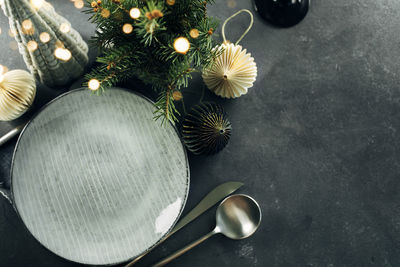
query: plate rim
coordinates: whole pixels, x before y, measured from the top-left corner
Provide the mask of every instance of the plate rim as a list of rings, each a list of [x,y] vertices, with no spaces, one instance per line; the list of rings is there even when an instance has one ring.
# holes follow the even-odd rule
[[[170,233],[181,217],[186,205],[190,189],[190,168],[187,150],[179,133],[177,126],[170,121],[168,121],[175,131],[179,139],[183,149],[186,163],[186,177],[187,175],[185,195],[178,215],[171,227],[162,235],[156,243],[137,255],[125,260],[112,263],[96,263],[96,264],[84,262],[80,262],[69,259],[55,252],[38,240],[27,226],[21,215],[15,202],[13,185],[14,169],[16,153],[18,152],[19,145],[27,128],[31,125],[36,117],[37,117],[47,108],[64,97],[71,94],[83,91],[88,91],[88,88],[80,87],[82,88],[73,89],[59,95],[48,102],[36,111],[23,128],[17,140],[13,153],[10,171],[10,194],[12,202],[12,205],[18,217],[23,222],[23,226],[32,237],[43,247],[52,253],[67,261],[81,264],[89,266],[112,266],[122,264],[131,261],[140,256],[146,254],[161,243],[166,236]],[[151,99],[136,91],[130,90],[126,88],[117,87],[113,86],[107,90],[118,90],[133,94],[144,99],[154,106],[155,103]]]

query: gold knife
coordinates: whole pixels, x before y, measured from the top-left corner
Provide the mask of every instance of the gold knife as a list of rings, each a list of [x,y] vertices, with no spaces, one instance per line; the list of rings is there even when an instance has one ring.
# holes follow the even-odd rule
[[[162,243],[168,238],[175,233],[192,221],[202,214],[210,208],[222,200],[227,196],[231,194],[240,188],[244,184],[240,182],[227,182],[220,185],[215,188],[210,192],[198,203],[196,207],[192,209],[189,213],[178,222],[169,234],[164,237],[158,244],[151,249],[136,258],[124,267],[128,267],[132,266],[156,247]]]

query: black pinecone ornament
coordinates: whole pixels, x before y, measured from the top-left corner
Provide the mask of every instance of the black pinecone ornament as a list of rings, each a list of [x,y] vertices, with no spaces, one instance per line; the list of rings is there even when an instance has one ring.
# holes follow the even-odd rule
[[[203,154],[208,155],[214,154],[222,150],[227,144],[230,138],[232,128],[225,111],[220,105],[212,103],[204,103],[194,107],[186,117],[183,123],[182,133],[184,142],[189,151],[197,155]]]

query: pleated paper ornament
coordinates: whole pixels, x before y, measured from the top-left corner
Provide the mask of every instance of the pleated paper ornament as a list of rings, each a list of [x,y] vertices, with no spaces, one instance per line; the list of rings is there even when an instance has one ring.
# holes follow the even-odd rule
[[[204,103],[194,107],[186,117],[183,123],[182,134],[184,142],[189,151],[197,155],[203,154],[208,155],[214,154],[222,150],[228,144],[231,134],[232,128],[226,113],[220,104],[208,103]]]
[[[27,66],[33,75],[41,82],[46,85],[51,87],[64,85],[81,76],[88,61],[88,47],[78,32],[73,29],[68,21],[55,12],[54,8],[50,4],[43,0],[0,0],[1,5],[5,14],[9,19],[11,31],[15,34],[15,38],[18,44],[19,50],[23,57]]]
[[[31,74],[26,71],[22,70],[13,70],[5,73],[4,75],[0,74],[0,121],[8,121],[13,120],[19,117],[25,113],[29,109],[32,104],[36,94],[36,83],[34,78]]]
[[[222,26],[222,32],[224,43],[215,48],[218,52],[219,55],[211,66],[203,71],[202,77],[207,87],[216,94],[225,98],[236,98],[248,92],[248,88],[252,87],[257,77],[257,67],[253,57],[244,49],[238,44],[252,27],[253,23],[253,16],[251,12],[245,9],[236,13],[227,19]],[[225,37],[225,26],[227,22],[241,12],[246,12],[250,14],[251,18],[251,23],[249,27],[246,31],[235,44],[229,43]]]

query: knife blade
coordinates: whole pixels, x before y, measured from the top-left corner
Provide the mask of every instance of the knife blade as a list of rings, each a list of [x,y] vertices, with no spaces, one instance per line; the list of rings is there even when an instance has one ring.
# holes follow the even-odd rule
[[[243,183],[237,182],[227,182],[216,187],[201,200],[195,208],[194,208],[178,222],[172,230],[167,236],[168,237],[178,231],[196,218],[210,208],[215,205],[226,197],[234,192],[242,186],[243,186]]]
[[[178,231],[191,222],[206,211],[240,188],[244,184],[240,182],[227,182],[218,186],[211,191],[188,213],[178,222],[168,235],[163,238],[158,244],[143,254],[139,256],[124,267],[128,267],[132,266],[151,251],[156,247],[162,243],[172,235]]]

